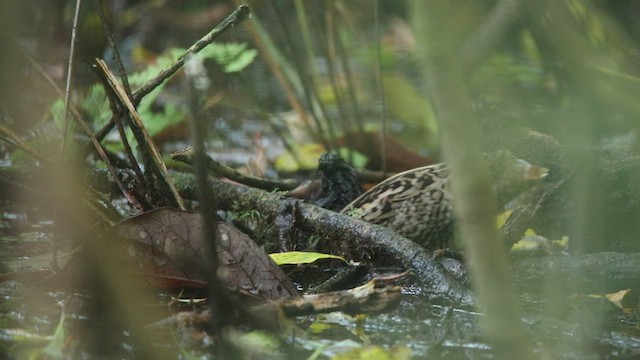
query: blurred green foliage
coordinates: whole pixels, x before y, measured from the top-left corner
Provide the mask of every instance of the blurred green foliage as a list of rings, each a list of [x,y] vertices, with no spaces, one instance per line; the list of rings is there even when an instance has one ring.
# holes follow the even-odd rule
[[[182,101],[163,91],[171,82],[165,81],[150,93],[142,99],[137,109],[150,135],[154,136],[171,126],[181,122],[186,118],[187,110]],[[242,71],[251,64],[257,55],[257,50],[248,48],[247,43],[213,43],[197,54],[204,59],[212,60],[226,72],[230,73]],[[102,84],[94,84],[89,87],[81,101],[79,107],[96,131],[105,125],[111,116],[108,100]],[[134,89],[141,86],[154,77],[162,70],[170,65],[180,56],[185,53],[186,49],[174,47],[169,49],[155,59],[153,63],[145,65],[143,70],[130,74],[128,78],[130,84]],[[64,129],[64,99],[58,97],[50,107],[50,112],[59,129]],[[75,134],[77,127],[72,120],[69,124],[69,134]],[[122,145],[119,141],[111,145],[120,150]],[[129,141],[133,141],[133,136],[129,133]]]

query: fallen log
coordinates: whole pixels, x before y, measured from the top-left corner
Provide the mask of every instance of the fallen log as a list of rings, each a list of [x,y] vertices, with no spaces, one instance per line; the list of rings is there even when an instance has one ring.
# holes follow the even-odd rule
[[[422,247],[387,228],[371,224],[349,216],[331,211],[294,199],[252,188],[230,184],[217,180],[212,180],[213,193],[217,196],[218,206],[222,209],[233,208],[240,211],[256,210],[271,218],[278,216],[284,207],[294,209],[297,223],[304,229],[318,235],[327,237],[329,241],[337,239],[353,245],[353,249],[367,249],[379,257],[384,257],[401,264],[411,271],[422,286],[426,295],[432,300],[444,300],[465,306],[474,304],[474,297],[470,289],[448,272],[444,266]],[[177,187],[184,198],[196,199],[195,178],[191,173],[172,173]]]

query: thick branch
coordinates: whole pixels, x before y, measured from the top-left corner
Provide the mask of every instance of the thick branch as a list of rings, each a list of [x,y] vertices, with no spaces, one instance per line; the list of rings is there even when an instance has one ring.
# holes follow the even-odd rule
[[[388,256],[410,269],[421,283],[427,293],[433,298],[446,300],[463,305],[470,305],[475,301],[471,292],[465,285],[460,283],[438,262],[433,259],[431,254],[426,252],[424,248],[384,227],[370,224],[354,218],[327,210],[289,198],[259,190],[230,184],[214,180],[212,184],[213,190],[217,195],[220,207],[224,209],[232,206],[239,211],[257,210],[266,216],[275,217],[281,211],[283,202],[297,202],[296,206],[298,210],[299,223],[302,227],[320,235],[328,237],[328,241],[335,239],[351,244],[356,248],[366,248],[371,249],[379,254]],[[187,198],[193,198],[195,191],[195,182],[192,174],[175,174],[176,182],[182,194]]]

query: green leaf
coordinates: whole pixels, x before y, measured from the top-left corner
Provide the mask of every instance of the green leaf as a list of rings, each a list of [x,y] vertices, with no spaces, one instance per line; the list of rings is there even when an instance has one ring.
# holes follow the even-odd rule
[[[439,140],[438,135],[438,125],[434,110],[431,104],[411,81],[408,77],[399,75],[383,75],[381,79],[384,89],[389,113],[395,117],[404,124],[416,129],[421,129],[417,133],[425,132],[428,136],[421,135],[421,144],[432,148],[436,148]]]
[[[312,263],[318,260],[323,259],[338,259],[347,262],[347,260],[341,257],[333,255],[313,252],[309,252],[291,251],[293,252],[275,253],[269,255],[274,262],[278,265],[295,265]]]
[[[68,121],[68,124],[66,137],[67,151],[74,151],[76,147],[75,142],[75,135],[78,131],[78,127],[76,122],[73,118],[73,114],[69,113],[69,118],[65,120],[64,102],[64,98],[59,98],[54,101],[49,110],[53,118],[54,122],[61,133],[64,133],[65,127],[65,122]]]
[[[243,333],[237,330],[229,330],[225,338],[239,350],[245,356],[241,356],[241,358],[252,358],[256,359],[263,358],[271,359],[276,358],[280,358],[276,355],[280,354],[280,349],[282,345],[280,340],[276,334],[259,330]]]
[[[229,73],[241,71],[253,62],[258,53],[256,49],[247,49],[247,43],[215,43],[208,46],[199,53],[204,59],[212,59],[221,66],[222,66],[225,72]]]
[[[65,312],[64,309],[61,313],[60,320],[58,324],[51,340],[47,346],[42,349],[42,355],[46,354],[46,357],[50,359],[63,359],[68,358],[69,346],[70,344],[67,343],[67,334],[65,328]]]
[[[312,170],[317,168],[318,164],[318,158],[327,151],[321,144],[312,143],[306,144],[293,148],[301,164],[296,163],[293,156],[288,151],[282,154],[275,160],[275,167],[278,171],[285,172],[294,172],[300,170]]]
[[[352,166],[359,170],[364,169],[368,161],[368,157],[360,152],[350,149],[344,147],[338,148],[338,154],[344,159],[351,163]]]
[[[375,345],[370,345],[346,351],[332,358],[336,360],[357,360],[361,359],[380,360],[398,360],[411,359],[411,350],[405,346],[397,346],[387,349],[381,346]]]
[[[258,53],[256,49],[251,49],[242,52],[231,62],[223,67],[226,73],[238,72],[242,70],[252,63]]]

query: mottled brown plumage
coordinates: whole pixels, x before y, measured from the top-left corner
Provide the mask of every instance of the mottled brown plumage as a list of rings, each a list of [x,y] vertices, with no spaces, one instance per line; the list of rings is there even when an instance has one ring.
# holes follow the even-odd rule
[[[432,249],[448,247],[453,234],[452,195],[449,190],[449,167],[442,163],[414,169],[398,174],[385,180],[363,194],[348,205],[341,211],[371,223],[382,225],[393,229],[400,234],[419,243],[428,248]],[[486,155],[494,179],[493,186],[500,206],[503,206],[528,187],[532,180],[539,179],[547,175],[547,169],[532,165],[515,157],[505,150]]]

